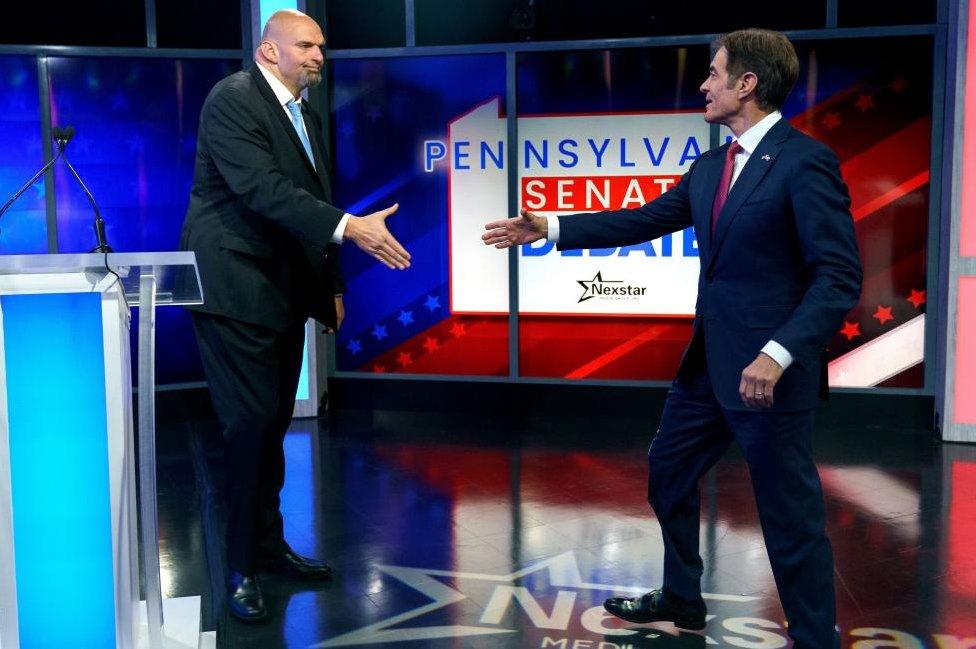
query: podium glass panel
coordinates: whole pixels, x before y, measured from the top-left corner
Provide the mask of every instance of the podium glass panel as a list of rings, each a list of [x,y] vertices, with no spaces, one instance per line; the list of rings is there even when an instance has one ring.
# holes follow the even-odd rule
[[[156,291],[155,306],[180,305],[197,305],[203,303],[203,296],[193,252],[178,251],[176,252],[87,254],[32,255],[14,255],[0,256],[0,275],[47,275],[73,273],[98,276],[106,273],[106,267],[119,275],[126,301],[131,306],[139,306],[140,279],[148,274],[155,278]]]

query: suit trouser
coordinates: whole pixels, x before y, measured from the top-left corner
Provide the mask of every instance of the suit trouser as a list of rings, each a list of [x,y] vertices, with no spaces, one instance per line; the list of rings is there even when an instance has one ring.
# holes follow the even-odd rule
[[[284,484],[285,466],[283,439],[292,417],[301,368],[304,343],[304,323],[299,323],[282,332],[237,320],[193,312],[192,317],[204,370],[217,416],[223,429],[225,444],[227,521],[226,544],[229,569],[252,576],[260,566],[263,557],[286,549],[280,505],[280,492]]]
[[[795,649],[832,649],[840,646],[835,629],[835,599],[832,550],[825,532],[825,508],[818,472],[812,457],[813,411],[787,413],[752,410],[726,410],[717,402],[704,364],[696,366],[678,377],[668,394],[660,426],[649,448],[649,501],[661,525],[665,548],[663,587],[686,600],[700,598],[703,564],[699,551],[700,502],[699,479],[712,467],[734,439],[740,446],[747,462],[768,555]]]

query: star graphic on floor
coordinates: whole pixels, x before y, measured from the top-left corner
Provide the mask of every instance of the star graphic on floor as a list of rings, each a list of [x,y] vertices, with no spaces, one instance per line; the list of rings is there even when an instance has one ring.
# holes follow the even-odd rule
[[[548,585],[560,589],[560,595],[575,598],[575,590],[593,590],[630,595],[639,595],[651,589],[643,586],[624,586],[584,582],[573,551],[568,551],[507,574],[489,574],[379,565],[376,569],[427,597],[430,601],[415,608],[361,628],[312,645],[314,649],[363,645],[378,645],[389,646],[395,643],[420,642],[440,639],[517,633],[517,629],[502,627],[506,612],[515,600],[524,602],[535,597],[525,585],[525,578],[536,573],[548,572]],[[426,626],[399,626],[405,623],[448,606],[470,599],[460,588],[465,579],[498,584],[477,624],[465,624]],[[624,635],[637,636],[648,631],[648,638],[658,638],[662,633],[675,636],[684,633],[669,623],[656,623],[628,630]],[[759,600],[755,596],[703,593],[703,599],[745,603]],[[601,621],[606,618],[599,605],[595,611]]]
[[[450,330],[452,335],[459,338],[465,334],[465,325],[459,322],[453,324]]]
[[[381,340],[387,337],[386,326],[376,325],[373,330],[372,334],[377,340]]]
[[[439,343],[437,339],[432,337],[426,337],[423,346],[430,354],[435,351],[440,347]]]
[[[357,354],[363,350],[359,341],[354,339],[355,340],[350,340],[347,346],[348,351],[353,355]]]
[[[413,322],[412,311],[405,310],[401,310],[400,314],[397,318],[401,323],[405,327]]]

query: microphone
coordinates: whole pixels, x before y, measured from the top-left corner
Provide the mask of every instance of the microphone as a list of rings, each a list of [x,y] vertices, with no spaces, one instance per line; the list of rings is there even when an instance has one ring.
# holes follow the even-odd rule
[[[56,127],[52,128],[52,135],[59,149],[63,149],[74,136],[75,135],[75,131],[74,127],[70,125],[64,128]]]
[[[0,209],[0,218],[10,208],[12,204],[48,170],[52,167],[59,157],[62,155],[67,144],[74,135],[75,131],[73,127],[69,126],[63,129],[59,127],[52,128],[52,136],[56,144],[57,151],[50,161],[48,162],[23,185]]]
[[[64,153],[67,144],[75,134],[75,130],[72,126],[68,126],[63,129],[52,130],[65,164],[82,189],[92,207],[95,214],[94,226],[97,244],[90,252],[110,253],[114,250],[107,244],[105,232],[105,224],[94,197]]]

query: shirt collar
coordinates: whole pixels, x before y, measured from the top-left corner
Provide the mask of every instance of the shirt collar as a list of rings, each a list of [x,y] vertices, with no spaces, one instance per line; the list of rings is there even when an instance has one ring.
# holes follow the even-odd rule
[[[766,116],[743,133],[737,140],[742,148],[747,154],[751,155],[762,139],[768,132],[782,117],[780,111],[774,111]]]
[[[258,68],[270,86],[280,104],[284,107],[289,101],[294,101],[299,104],[301,103],[301,97],[296,99],[288,88],[269,70],[259,63],[256,64]]]

